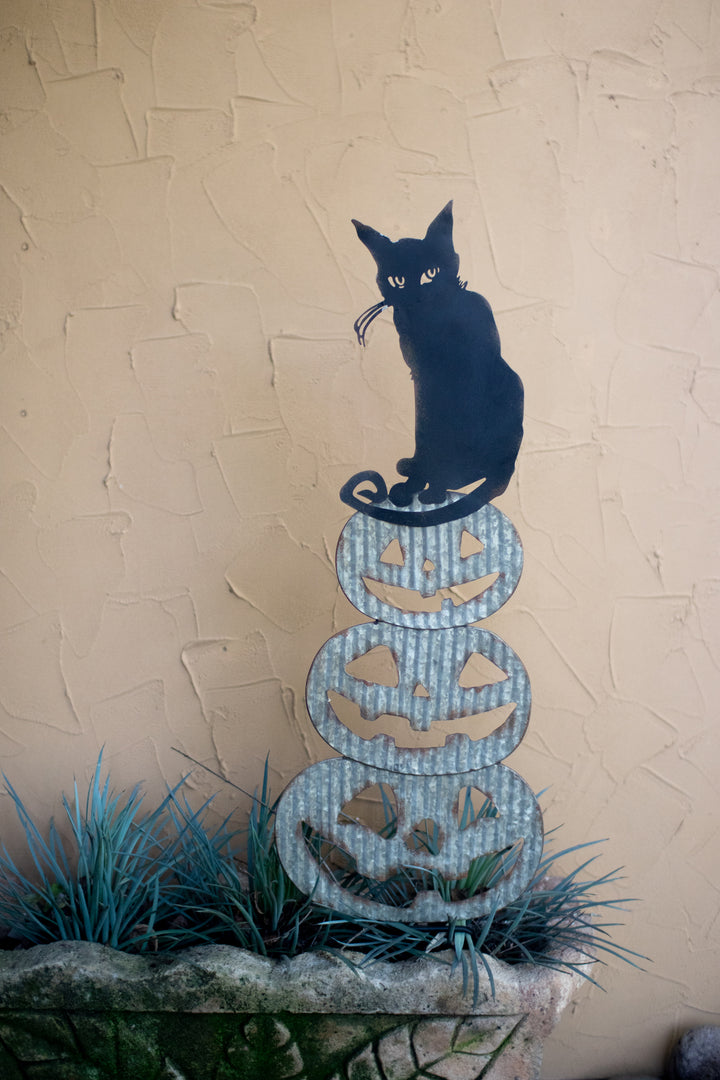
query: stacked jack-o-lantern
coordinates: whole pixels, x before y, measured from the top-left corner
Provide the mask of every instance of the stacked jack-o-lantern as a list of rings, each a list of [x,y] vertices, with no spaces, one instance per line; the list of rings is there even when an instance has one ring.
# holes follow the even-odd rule
[[[388,524],[358,512],[346,523],[337,548],[336,565],[341,588],[354,606],[374,621],[358,624],[328,639],[313,662],[306,687],[310,718],[321,736],[343,756],[311,765],[291,782],[278,804],[276,827],[280,857],[293,882],[320,904],[358,917],[414,923],[481,916],[512,901],[529,885],[542,851],[542,816],[533,793],[519,775],[501,762],[517,747],[526,730],[531,709],[528,674],[511,648],[493,633],[473,625],[494,613],[513,593],[522,570],[522,546],[512,523],[491,503],[469,516],[426,528]],[[364,879],[381,883],[403,867],[429,881],[455,883],[464,878],[477,858],[511,852],[507,872],[483,891],[453,899],[452,889],[422,888],[402,907],[381,901],[379,890],[352,891],[342,886],[322,853],[330,847],[347,855]],[[393,830],[376,830],[360,822],[347,808],[366,790],[380,785],[391,792],[397,812]],[[359,660],[374,651],[391,653],[394,677],[374,680],[354,674]],[[492,813],[462,813],[474,791],[483,795]],[[340,719],[341,703],[361,719],[349,726]],[[465,674],[480,657],[486,676]],[[419,827],[434,838],[433,844],[417,844]]]

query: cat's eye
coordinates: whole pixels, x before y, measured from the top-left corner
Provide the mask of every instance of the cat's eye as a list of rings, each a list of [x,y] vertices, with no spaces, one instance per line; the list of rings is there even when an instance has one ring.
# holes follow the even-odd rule
[[[394,275],[389,277],[388,276],[388,281],[391,286],[395,288],[404,288],[405,284],[405,276],[400,276]]]
[[[436,276],[439,272],[439,267],[430,267],[425,270],[422,274],[420,280],[421,285],[427,284],[431,283]]]

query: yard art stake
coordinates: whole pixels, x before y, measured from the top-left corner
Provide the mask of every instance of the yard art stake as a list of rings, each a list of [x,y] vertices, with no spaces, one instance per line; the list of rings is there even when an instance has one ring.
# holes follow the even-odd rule
[[[311,765],[291,782],[278,803],[276,826],[279,854],[291,879],[317,903],[356,917],[414,923],[479,917],[516,899],[531,882],[542,852],[542,816],[534,795],[523,779],[502,762],[520,743],[529,722],[531,695],[527,672],[514,651],[496,635],[475,625],[498,610],[514,592],[522,570],[522,546],[512,523],[490,501],[508,486],[522,438],[523,394],[521,381],[501,357],[499,339],[489,304],[457,278],[458,262],[452,243],[452,203],[433,220],[424,238],[392,241],[357,221],[353,224],[378,265],[377,283],[384,298],[359,317],[354,327],[362,345],[370,322],[386,307],[392,307],[403,356],[411,371],[415,390],[415,454],[398,462],[398,473],[406,478],[389,488],[378,472],[362,471],[344,485],[340,497],[356,510],[344,528],[337,547],[336,567],[340,585],[353,606],[372,619],[333,636],[318,652],[307,680],[307,707],[317,732],[343,756]],[[379,786],[394,806],[393,827],[376,831],[355,819],[347,806],[365,791]],[[488,887],[467,896],[460,885],[480,859],[496,858],[502,868]],[[404,870],[415,887],[401,907],[387,901],[378,885]],[[355,866],[363,887],[355,891],[340,885],[328,851]],[[370,653],[383,655],[390,670],[376,680],[353,670]]]

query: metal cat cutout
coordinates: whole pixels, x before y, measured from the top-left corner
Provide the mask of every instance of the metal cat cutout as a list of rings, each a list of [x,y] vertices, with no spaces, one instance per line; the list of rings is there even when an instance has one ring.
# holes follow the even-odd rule
[[[542,814],[526,781],[502,762],[521,742],[530,719],[531,695],[527,672],[512,648],[491,632],[473,625],[495,613],[512,595],[523,567],[522,545],[514,526],[490,500],[508,486],[522,438],[523,394],[521,381],[503,360],[490,305],[457,280],[458,259],[452,244],[452,211],[449,203],[430,225],[424,239],[392,241],[356,221],[357,233],[376,259],[383,300],[361,315],[354,326],[362,344],[368,326],[384,307],[392,305],[402,351],[414,379],[416,407],[416,454],[397,463],[404,480],[388,490],[380,474],[368,471],[350,478],[340,495],[357,512],[348,521],[337,544],[336,567],[340,584],[350,602],[371,620],[335,634],[316,654],[305,691],[309,716],[318,733],[342,756],[310,765],[289,784],[277,805],[275,828],[280,859],[293,882],[317,904],[357,917],[405,923],[482,917],[517,898],[531,884],[543,850]],[[382,790],[396,808],[379,832],[357,818],[353,803]],[[468,890],[464,884],[481,864],[495,868],[484,886]],[[474,793],[482,796],[482,809],[466,818],[463,810]],[[348,881],[336,873],[335,858],[355,869]],[[375,492],[353,490],[361,481],[371,481]],[[400,891],[385,892],[380,884],[394,880]],[[389,669],[378,672],[378,649]],[[468,495],[452,490],[479,483]]]
[[[353,220],[358,236],[372,254],[378,267],[377,284],[384,299],[362,313],[353,327],[362,345],[369,325],[386,307],[392,307],[402,354],[413,376],[415,399],[415,453],[398,461],[397,472],[406,479],[388,489],[382,475],[369,469],[356,474],[343,485],[339,496],[349,507],[388,523],[423,527],[448,522],[475,512],[505,490],[512,476],[523,433],[523,386],[519,377],[502,358],[499,337],[490,304],[458,278],[459,259],[453,247],[452,201],[432,220],[424,238],[393,241],[365,224]],[[480,483],[468,494],[456,495],[457,489]],[[375,489],[354,490],[362,483],[371,483]],[[418,500],[418,509],[403,509]]]

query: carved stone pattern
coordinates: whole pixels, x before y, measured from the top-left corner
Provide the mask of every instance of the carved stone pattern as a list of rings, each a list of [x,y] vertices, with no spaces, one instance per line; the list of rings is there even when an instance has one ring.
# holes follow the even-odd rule
[[[523,1015],[416,1018],[392,1016],[243,1015],[60,1013],[18,1012],[0,1014],[0,1075],[6,1080],[153,1080],[344,1080],[504,1080],[503,1060],[515,1062],[515,1050],[524,1043]]]

